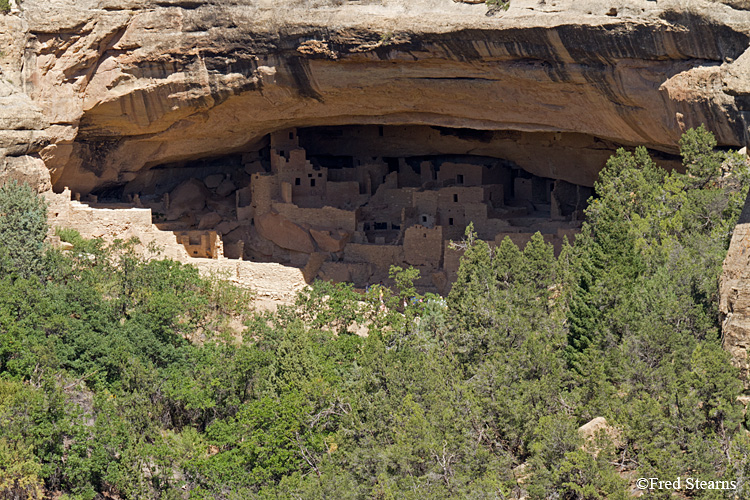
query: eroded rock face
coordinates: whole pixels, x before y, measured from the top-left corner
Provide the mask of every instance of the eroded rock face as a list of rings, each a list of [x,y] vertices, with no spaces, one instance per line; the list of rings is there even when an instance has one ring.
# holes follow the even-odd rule
[[[276,213],[268,213],[256,218],[256,227],[259,234],[267,240],[272,242],[282,248],[307,254],[315,252],[315,246],[307,230],[289,220],[285,217]]]
[[[8,157],[0,158],[0,186],[10,181],[15,181],[21,184],[26,183],[39,192],[45,192],[51,189],[49,173],[41,159],[30,156],[24,155],[17,157]]]
[[[741,378],[745,385],[745,390],[750,389],[750,357],[748,352],[750,348],[750,197],[749,195],[734,231],[727,254],[723,264],[723,271],[720,279],[719,288],[720,311],[723,317],[722,332],[722,346],[730,353],[733,364],[740,369]]]
[[[310,233],[320,250],[324,252],[338,252],[342,251],[352,236],[344,231],[336,230],[322,230],[310,229]]]
[[[0,40],[7,42],[0,64],[7,87],[0,94],[15,110],[6,117],[0,110],[0,145],[9,155],[38,154],[50,170],[55,187],[81,192],[127,183],[146,167],[254,149],[270,131],[295,127],[352,124],[426,125],[464,129],[575,133],[619,144],[642,144],[673,154],[682,130],[705,122],[723,145],[742,146],[746,141],[750,56],[746,55],[750,30],[750,13],[743,1],[620,0],[616,2],[512,0],[510,10],[489,16],[485,4],[434,0],[371,0],[359,2],[247,0],[200,2],[180,0],[24,0],[22,12],[0,18]],[[552,168],[541,161],[525,167],[534,174],[591,186],[597,169],[569,160]]]
[[[186,213],[197,212],[203,209],[206,204],[206,199],[208,196],[208,192],[203,183],[196,179],[189,179],[175,188],[170,195],[170,201],[167,218],[174,221]]]

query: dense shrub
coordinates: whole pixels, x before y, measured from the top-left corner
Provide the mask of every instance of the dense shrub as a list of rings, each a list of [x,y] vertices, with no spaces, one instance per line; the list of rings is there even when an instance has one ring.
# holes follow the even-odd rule
[[[22,185],[13,181],[0,186],[0,265],[5,272],[12,272],[27,278],[33,275],[41,275],[43,267],[44,253],[44,241],[47,234],[47,204],[27,183]]]
[[[738,498],[746,498],[750,451],[738,398],[742,387],[719,342],[717,284],[723,258],[746,191],[747,164],[741,156],[717,152],[710,133],[701,128],[686,134],[681,144],[688,174],[663,171],[643,149],[617,151],[601,174],[581,235],[557,257],[539,233],[521,250],[508,239],[493,249],[468,228],[457,281],[447,298],[419,295],[413,283],[420,273],[413,269],[392,268],[396,290],[375,286],[362,296],[349,286],[318,283],[300,295],[297,303],[266,314],[250,314],[247,295],[220,281],[204,280],[194,268],[169,261],[142,261],[127,241],[110,246],[63,231],[58,234],[75,245],[71,252],[45,251],[40,245],[45,229],[39,218],[43,205],[27,188],[12,185],[0,191],[2,241],[33,244],[5,257],[0,273],[0,497],[35,498],[58,491],[76,499],[98,498],[393,498],[406,499],[499,498],[564,499],[629,499],[631,476],[739,481]],[[619,437],[600,435],[595,442],[584,441],[577,428],[595,417],[605,417]],[[228,316],[246,321],[243,333],[226,327]],[[714,490],[694,490],[690,498],[721,498]],[[353,324],[368,328],[367,338],[349,333]],[[672,492],[655,492],[649,496],[666,499]]]

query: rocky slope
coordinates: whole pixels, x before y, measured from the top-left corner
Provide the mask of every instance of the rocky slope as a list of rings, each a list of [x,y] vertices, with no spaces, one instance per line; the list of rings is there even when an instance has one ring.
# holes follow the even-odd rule
[[[346,124],[414,124],[476,129],[583,133],[620,144],[642,144],[673,154],[682,129],[706,122],[723,145],[740,146],[746,144],[746,109],[750,110],[749,68],[750,8],[745,1],[670,0],[648,1],[513,0],[508,11],[491,12],[483,3],[442,0],[53,0],[24,0],[21,10],[0,18],[2,84],[0,88],[0,144],[7,165],[28,154],[38,170],[42,160],[52,175],[53,186],[82,192],[131,181],[139,170],[160,164],[252,149],[268,132],[289,127]],[[558,166],[555,177],[591,185],[599,166],[583,162]],[[535,173],[552,176],[542,164]]]

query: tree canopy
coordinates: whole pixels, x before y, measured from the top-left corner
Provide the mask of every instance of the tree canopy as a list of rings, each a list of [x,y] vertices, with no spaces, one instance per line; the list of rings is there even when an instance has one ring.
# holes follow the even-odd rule
[[[66,498],[254,499],[287,498],[387,499],[496,498],[607,500],[633,498],[635,477],[684,478],[736,481],[737,491],[692,490],[690,499],[746,498],[750,471],[750,445],[740,397],[743,387],[720,344],[717,285],[729,239],[746,194],[747,162],[737,154],[718,151],[710,133],[701,128],[687,132],[681,142],[685,173],[660,169],[644,148],[617,151],[601,173],[580,235],[557,255],[539,233],[521,250],[507,238],[496,246],[480,240],[469,226],[456,282],[448,296],[420,295],[414,286],[417,270],[392,268],[395,290],[376,286],[362,296],[349,285],[317,282],[292,305],[263,315],[248,310],[249,295],[219,280],[203,279],[193,267],[166,260],[144,261],[134,252],[132,242],[86,241],[70,231],[59,233],[75,247],[65,252],[40,245],[47,230],[39,217],[44,205],[28,188],[10,184],[0,190],[0,240],[21,245],[2,255],[0,274],[0,498],[37,498],[56,492]],[[596,417],[604,417],[611,430],[587,439],[578,428]],[[366,338],[350,333],[354,323],[369,328]],[[649,497],[671,499],[671,492],[654,490]]]

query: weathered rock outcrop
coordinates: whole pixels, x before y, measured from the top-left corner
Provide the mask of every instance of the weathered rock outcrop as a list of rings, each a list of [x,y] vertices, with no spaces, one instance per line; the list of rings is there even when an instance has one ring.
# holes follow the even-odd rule
[[[338,252],[342,251],[348,242],[351,235],[343,231],[334,230],[336,231],[310,229],[310,233],[321,251],[326,252]]]
[[[196,179],[189,179],[178,186],[172,191],[170,199],[173,200],[168,207],[168,211],[167,218],[171,220],[177,219],[186,213],[200,211],[205,207],[208,191],[203,183]]]
[[[315,246],[308,231],[281,215],[276,213],[268,213],[256,218],[256,228],[261,236],[282,248],[298,252],[309,254],[315,252]]]
[[[161,164],[252,149],[270,131],[295,127],[344,124],[426,125],[466,129],[577,133],[620,144],[642,144],[673,154],[682,129],[706,122],[723,145],[741,146],[746,143],[746,116],[750,109],[749,56],[750,14],[745,1],[671,0],[556,1],[512,0],[509,11],[488,12],[485,4],[435,0],[300,0],[289,2],[270,0],[24,0],[21,13],[0,17],[2,83],[0,90],[0,147],[9,155],[38,155],[50,170],[54,186],[84,192],[131,181],[140,170]],[[568,161],[565,165],[532,162],[528,168],[535,174],[591,185],[597,166]]]
[[[741,376],[746,389],[750,389],[750,359],[748,355],[750,350],[750,196],[749,196],[734,230],[727,255],[724,261],[719,287],[720,312],[724,318],[722,328],[722,345],[730,354],[733,364],[740,369]]]
[[[0,53],[0,182],[11,180],[26,182],[41,191],[50,188],[49,176],[43,163],[37,155],[50,141],[50,124],[39,104],[34,102],[30,96],[24,92],[25,85],[22,76],[24,48],[27,40],[26,25],[23,20],[15,16],[0,16],[0,46],[4,47]]]

